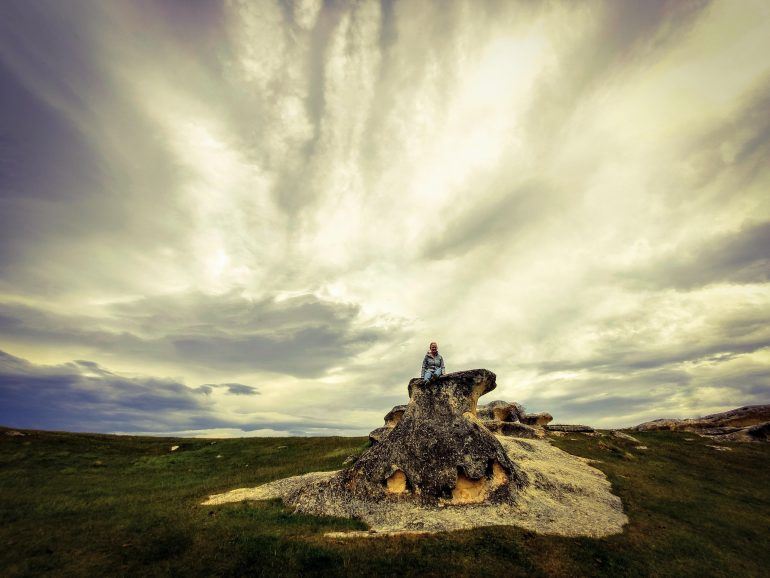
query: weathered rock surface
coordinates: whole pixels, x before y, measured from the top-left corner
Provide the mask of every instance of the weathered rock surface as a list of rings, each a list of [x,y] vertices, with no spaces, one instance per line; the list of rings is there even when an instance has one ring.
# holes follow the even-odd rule
[[[483,425],[493,433],[506,436],[517,437],[531,439],[539,439],[545,437],[545,433],[542,428],[534,427],[518,422],[512,422],[493,420],[482,420]]]
[[[733,431],[728,431],[716,434],[706,433],[706,435],[710,435],[715,441],[729,441],[752,442],[766,442],[770,441],[770,421],[743,428],[738,428]]]
[[[405,533],[428,533],[496,525],[512,525],[536,532],[556,535],[601,537],[621,533],[628,520],[623,511],[621,500],[611,493],[611,485],[603,473],[590,465],[590,460],[569,454],[553,446],[546,440],[528,440],[500,437],[500,442],[511,460],[518,464],[531,482],[517,496],[516,501],[497,504],[474,504],[446,507],[425,505],[402,499],[371,502],[352,497],[348,501],[318,500],[315,496],[323,495],[328,482],[341,472],[319,472],[279,480],[253,488],[245,488],[209,497],[203,504],[207,506],[247,500],[265,500],[279,498],[304,513],[359,518],[370,526],[371,530],[362,532],[332,533],[328,537],[339,538],[370,537]]]
[[[385,426],[391,428],[395,427],[401,419],[406,410],[408,406],[406,405],[397,405],[390,410],[385,416]]]
[[[746,406],[728,411],[691,419],[660,419],[640,424],[631,429],[641,432],[666,430],[677,431],[688,431],[726,441],[767,441],[770,436],[770,404]]]
[[[372,431],[369,435],[369,439],[372,444],[378,443],[384,440],[390,433],[392,429],[391,427],[383,426]]]
[[[372,444],[379,443],[384,440],[398,423],[400,421],[408,406],[406,405],[397,405],[390,410],[385,416],[385,425],[370,432],[369,439]]]
[[[508,402],[500,400],[496,400],[485,405],[478,406],[477,414],[480,419],[487,420],[495,420],[507,422],[521,422],[521,416],[525,415],[524,407],[515,402]]]
[[[474,503],[509,500],[526,484],[526,478],[517,466],[510,460],[499,442],[477,417],[477,399],[496,387],[495,374],[487,370],[479,369],[447,374],[429,382],[414,378],[409,382],[410,402],[390,432],[361,456],[353,466],[342,472],[334,482],[352,494],[367,499],[380,500],[390,496],[406,496],[424,503]]]
[[[477,398],[495,388],[495,374],[483,369],[450,373],[428,383],[416,378],[408,383],[409,405],[395,407],[385,417],[385,425],[369,434],[373,445],[346,468],[336,472],[319,472],[272,482],[256,488],[246,488],[210,497],[206,505],[245,500],[280,498],[299,513],[360,518],[372,527],[370,531],[343,535],[383,535],[406,532],[432,532],[492,525],[516,525],[540,532],[570,536],[603,536],[620,532],[627,521],[620,499],[610,493],[610,484],[602,472],[590,466],[588,461],[549,445],[543,426],[523,424],[524,408],[518,404],[499,401],[478,407]]]
[[[545,412],[534,414],[527,414],[522,416],[521,422],[528,425],[537,426],[545,426],[553,420],[552,414]]]

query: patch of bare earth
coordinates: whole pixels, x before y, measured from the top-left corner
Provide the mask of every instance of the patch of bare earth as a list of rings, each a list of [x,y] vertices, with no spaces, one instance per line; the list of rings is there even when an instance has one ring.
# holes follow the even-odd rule
[[[591,466],[588,460],[570,454],[551,445],[548,440],[522,439],[497,436],[509,457],[527,474],[530,482],[517,496],[513,503],[494,504],[474,503],[425,507],[417,504],[406,496],[396,494],[378,502],[365,501],[337,491],[327,482],[338,472],[317,472],[275,481],[253,488],[243,488],[209,497],[202,505],[214,505],[247,500],[262,500],[280,498],[297,512],[309,514],[359,518],[371,527],[366,532],[327,533],[331,538],[366,537],[410,533],[430,533],[498,525],[518,526],[537,533],[567,536],[601,537],[619,533],[628,521],[619,498],[611,493],[611,486],[603,472]]]

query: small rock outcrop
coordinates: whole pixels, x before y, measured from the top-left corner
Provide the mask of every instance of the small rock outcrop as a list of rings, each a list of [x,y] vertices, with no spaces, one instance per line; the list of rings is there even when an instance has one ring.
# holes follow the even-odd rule
[[[552,414],[545,412],[534,414],[527,414],[523,416],[522,423],[533,426],[544,426],[550,423],[553,419]]]
[[[549,431],[567,432],[580,433],[590,433],[595,431],[593,427],[584,425],[558,424],[548,425],[545,428]]]
[[[479,406],[477,411],[479,418],[486,420],[495,420],[505,422],[522,422],[522,418],[525,414],[524,407],[515,402],[508,402],[500,400],[496,400],[484,405]]]
[[[372,431],[369,435],[369,439],[372,444],[378,443],[384,440],[398,423],[400,421],[408,406],[406,405],[397,405],[390,410],[384,417],[385,425]]]
[[[755,442],[768,441],[770,437],[770,404],[747,406],[694,419],[659,419],[637,425],[632,429],[639,432],[669,430],[674,431],[688,431],[722,441],[751,441]]]

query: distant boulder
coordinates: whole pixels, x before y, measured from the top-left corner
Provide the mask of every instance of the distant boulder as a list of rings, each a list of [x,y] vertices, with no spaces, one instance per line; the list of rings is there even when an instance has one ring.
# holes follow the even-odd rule
[[[525,424],[535,426],[544,426],[550,423],[553,419],[552,414],[545,412],[541,412],[534,414],[527,414],[523,415],[520,421]]]
[[[720,434],[712,435],[713,439],[720,441],[760,442],[765,442],[770,441],[770,421],[742,428],[734,428],[734,431],[727,432]]]
[[[658,419],[640,424],[631,429],[635,431],[645,432],[646,431],[673,430],[676,430],[680,424],[682,424],[684,420],[670,419]]]
[[[515,402],[509,402],[497,400],[484,405],[478,406],[477,411],[478,417],[483,420],[495,420],[507,422],[520,422],[522,417],[525,413],[523,406]]]

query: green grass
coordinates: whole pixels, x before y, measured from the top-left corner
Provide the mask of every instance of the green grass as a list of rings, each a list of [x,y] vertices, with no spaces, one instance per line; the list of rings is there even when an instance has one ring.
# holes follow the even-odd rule
[[[293,515],[277,501],[241,503],[205,508],[198,504],[210,494],[312,471],[338,469],[347,455],[364,451],[366,438],[285,438],[212,440],[157,438],[29,431],[25,437],[10,437],[0,432],[0,576],[333,576],[337,575],[434,576],[767,576],[770,565],[770,444],[727,444],[733,451],[719,452],[705,446],[711,442],[690,434],[663,432],[636,434],[649,449],[639,452],[627,441],[570,434],[553,442],[570,453],[599,460],[631,519],[622,534],[602,539],[543,536],[512,527],[495,527],[437,535],[330,541],[323,533],[365,528],[361,521]],[[171,444],[182,447],[170,453]]]

